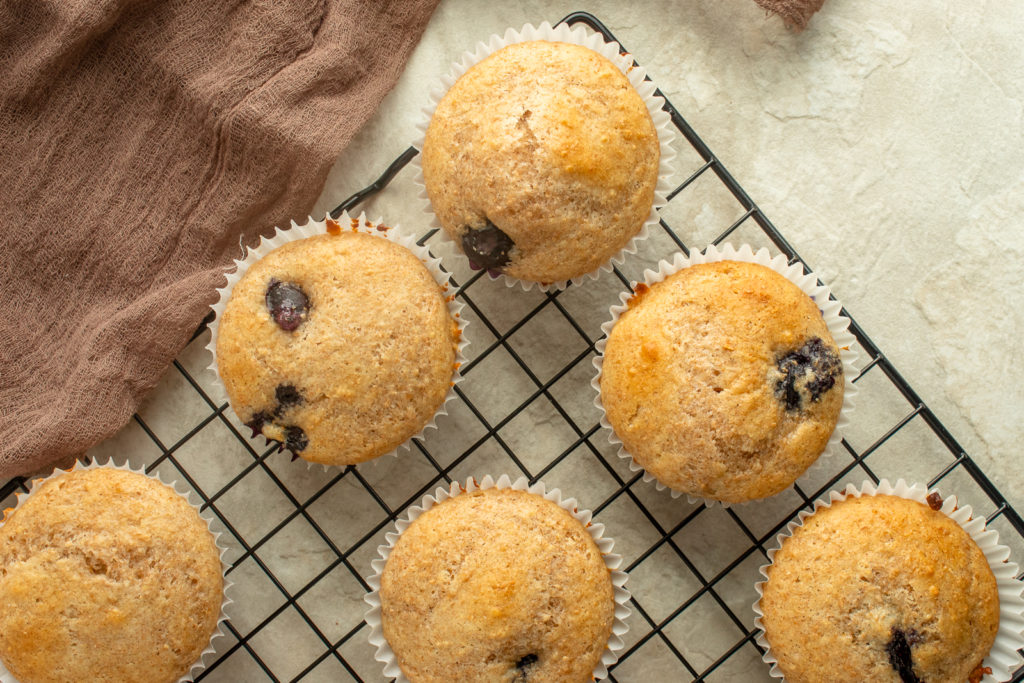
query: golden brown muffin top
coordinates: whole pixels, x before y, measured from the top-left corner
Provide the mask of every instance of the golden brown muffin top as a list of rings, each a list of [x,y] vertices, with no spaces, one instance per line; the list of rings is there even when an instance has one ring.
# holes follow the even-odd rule
[[[0,660],[21,683],[84,681],[156,683],[177,681],[197,662],[216,628],[223,596],[222,569],[218,550],[206,523],[181,495],[155,479],[110,467],[64,473],[35,489],[21,507],[12,512],[0,529]]]
[[[235,413],[256,432],[278,441],[308,461],[334,465],[355,464],[392,451],[427,425],[444,401],[452,381],[459,333],[443,292],[426,266],[409,249],[384,238],[348,230],[288,242],[254,263],[234,287],[220,322],[216,349],[219,372]]]
[[[380,595],[383,632],[404,674],[414,683],[429,681],[498,681],[530,683],[589,681],[611,635],[615,606],[610,573],[594,540],[580,522],[554,502],[524,491],[491,488],[460,494],[427,510],[401,534],[382,572]]]
[[[770,496],[791,485],[824,450],[837,422],[843,399],[843,370],[838,349],[814,301],[783,276],[764,266],[734,260],[690,266],[649,287],[642,285],[608,335],[600,381],[601,400],[611,426],[635,461],[670,489],[732,503]]]
[[[621,250],[640,229],[651,211],[658,174],[661,147],[646,104],[619,69],[602,55],[582,46],[556,42],[535,41],[510,45],[490,55],[461,76],[439,103],[427,130],[422,159],[425,182],[434,211],[447,232],[480,267],[491,267],[523,280],[551,283],[569,279],[595,270]],[[501,252],[509,257],[504,265],[494,265],[489,256]]]
[[[995,578],[980,548],[955,521],[921,503],[888,494],[845,499],[815,512],[783,542],[770,568],[760,604],[766,637],[787,681],[794,683],[865,681],[884,683],[963,683],[981,663],[993,644],[999,626],[999,599]]]

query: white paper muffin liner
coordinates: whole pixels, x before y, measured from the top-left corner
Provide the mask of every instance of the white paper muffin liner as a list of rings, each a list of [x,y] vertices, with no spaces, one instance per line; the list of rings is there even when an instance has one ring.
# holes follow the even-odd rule
[[[730,260],[760,264],[772,269],[796,285],[815,302],[840,352],[844,375],[844,398],[835,428],[824,450],[801,476],[821,466],[826,459],[840,452],[843,433],[849,424],[857,392],[853,379],[857,376],[855,365],[859,354],[855,349],[856,338],[848,331],[850,320],[840,314],[842,303],[830,298],[832,292],[827,286],[819,284],[815,273],[806,273],[799,263],[790,265],[783,254],[772,256],[767,248],[762,248],[756,252],[746,243],[737,248],[728,243],[719,248],[711,244],[702,252],[693,250],[688,257],[678,251],[671,260],[660,260],[657,271],[646,269],[643,274],[644,283],[650,286],[689,266]],[[607,428],[610,442],[619,446],[618,455],[628,460],[632,472],[642,471],[644,482],[653,482],[659,491],[668,488],[634,460],[614,431],[607,417],[601,399],[600,382],[606,344],[612,329],[620,317],[628,308],[628,302],[634,294],[635,282],[630,290],[620,293],[620,304],[612,306],[610,310],[611,319],[602,325],[603,338],[596,343],[597,355],[592,362],[597,371],[591,383],[597,394],[594,403],[601,412],[601,425]],[[760,499],[738,503],[730,503],[686,493],[688,502],[727,506],[748,504]],[[682,492],[669,489],[673,499],[681,496]]]
[[[201,511],[201,502],[195,501],[192,491],[179,491],[176,487],[176,481],[166,481],[159,475],[147,474],[143,468],[135,469],[126,462],[120,465],[110,460],[103,463],[96,461],[87,464],[77,460],[70,469],[56,469],[46,477],[33,479],[28,493],[17,493],[17,501],[14,507],[3,511],[0,526],[1,528],[8,518],[28,500],[34,492],[47,482],[71,472],[107,468],[132,472],[158,481],[171,489],[185,500],[199,515],[205,521],[219,551],[222,571],[223,595],[216,627],[210,638],[210,642],[200,655],[199,659],[191,665],[186,673],[178,679],[177,683],[186,683],[193,680],[206,666],[205,659],[215,651],[214,641],[224,635],[224,625],[228,621],[227,608],[234,601],[228,596],[233,584],[226,574],[228,566],[224,558],[227,549],[220,541],[221,533],[215,532],[212,527],[213,517],[209,512],[205,513]],[[19,683],[4,665],[0,661],[0,683]]]
[[[969,535],[983,552],[996,579],[1000,605],[999,628],[993,646],[981,665],[991,668],[993,672],[982,677],[982,683],[1001,683],[1008,680],[1023,661],[1017,650],[1024,647],[1024,583],[1015,578],[1019,570],[1018,564],[1009,561],[1010,549],[998,543],[998,531],[986,528],[985,517],[972,518],[972,508],[968,506],[958,507],[956,495],[944,497],[940,511],[958,523]],[[761,659],[770,666],[770,676],[785,680],[765,636],[760,603],[774,558],[781,546],[814,512],[850,497],[890,495],[912,500],[928,505],[927,497],[931,491],[921,484],[910,485],[900,478],[894,485],[884,479],[876,485],[866,479],[859,489],[851,483],[844,490],[829,492],[828,497],[816,500],[811,511],[801,511],[796,519],[788,524],[784,531],[778,534],[773,548],[767,552],[768,563],[760,567],[760,573],[766,579],[754,585],[759,597],[752,606],[756,616],[754,623],[759,631],[755,640],[765,651]]]
[[[396,521],[396,530],[385,534],[387,543],[378,547],[380,558],[372,561],[373,575],[366,580],[372,589],[364,598],[370,607],[364,618],[370,627],[369,641],[376,649],[375,659],[384,664],[384,676],[396,679],[396,683],[409,683],[397,663],[395,654],[384,637],[381,624],[380,579],[388,558],[398,539],[414,520],[435,505],[463,493],[493,488],[526,491],[552,501],[568,512],[584,526],[596,543],[609,570],[616,604],[612,632],[600,661],[593,671],[594,680],[600,680],[608,676],[608,667],[618,660],[618,651],[625,647],[621,637],[629,630],[626,621],[631,612],[628,603],[631,594],[624,588],[628,576],[618,568],[622,565],[622,557],[612,553],[614,543],[612,539],[604,537],[605,525],[591,521],[592,513],[588,510],[578,510],[575,498],[563,499],[559,488],[548,491],[541,481],[530,486],[525,476],[513,482],[508,475],[501,475],[496,481],[489,475],[478,481],[470,477],[464,484],[453,481],[449,487],[438,487],[433,494],[426,495],[419,504],[408,508],[402,518]]]
[[[676,153],[672,145],[676,135],[669,114],[663,110],[665,98],[655,95],[656,86],[650,81],[645,81],[647,71],[641,66],[634,66],[632,54],[623,55],[617,42],[605,42],[601,34],[589,33],[582,25],[571,28],[565,23],[553,28],[547,21],[536,27],[528,23],[517,31],[509,27],[502,36],[493,34],[486,43],[478,42],[474,51],[466,51],[458,62],[452,64],[451,71],[432,88],[429,94],[429,104],[423,108],[423,118],[417,125],[418,135],[412,146],[422,152],[427,128],[440,101],[455,82],[472,67],[493,53],[511,44],[532,41],[545,41],[569,43],[586,47],[604,56],[620,69],[643,100],[651,116],[660,144],[660,159],[657,182],[651,210],[641,229],[617,254],[593,271],[570,279],[546,284],[512,277],[502,272],[501,276],[509,287],[521,286],[526,292],[536,286],[543,292],[564,289],[570,283],[579,284],[587,279],[597,279],[601,272],[612,272],[613,266],[624,263],[627,254],[635,254],[641,241],[648,237],[650,228],[659,224],[658,210],[667,204],[667,196],[673,188],[670,180]],[[410,163],[415,170],[414,179],[420,190],[419,195],[425,202],[424,211],[431,216],[431,226],[439,229],[441,239],[452,244],[460,258],[466,258],[461,249],[449,236],[432,210],[422,169],[422,154],[418,154]]]
[[[413,439],[421,439],[427,429],[435,429],[437,418],[447,414],[447,404],[456,398],[454,386],[462,381],[461,368],[466,362],[465,349],[469,342],[465,332],[467,321],[462,312],[466,304],[455,298],[455,288],[448,275],[442,268],[440,259],[432,256],[427,247],[418,245],[415,237],[402,231],[399,226],[385,225],[382,220],[368,221],[363,212],[357,219],[345,212],[338,218],[318,221],[309,216],[306,224],[300,226],[293,221],[288,228],[276,228],[273,236],[261,239],[257,246],[244,252],[242,260],[234,260],[234,269],[225,273],[227,284],[218,290],[218,301],[210,306],[216,316],[209,326],[212,335],[206,347],[213,359],[209,367],[220,390],[228,394],[219,374],[216,349],[220,321],[233,289],[253,264],[277,248],[287,243],[327,233],[328,220],[334,220],[344,232],[358,232],[389,240],[411,251],[426,267],[445,294],[450,316],[456,321],[459,331],[456,356],[450,387],[443,401],[433,416],[418,432],[394,449],[377,457],[394,456],[409,448]],[[310,467],[320,464],[325,470],[335,466],[303,460]]]

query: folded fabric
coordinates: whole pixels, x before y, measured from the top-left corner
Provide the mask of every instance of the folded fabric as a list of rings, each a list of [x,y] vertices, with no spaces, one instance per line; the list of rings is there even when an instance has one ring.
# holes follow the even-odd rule
[[[309,211],[334,160],[395,82],[438,0],[276,0],[269,2],[206,0],[36,0],[6,4],[0,12],[0,222],[0,297],[0,482],[83,451],[123,426],[204,317],[238,247]]]
[[[798,31],[802,31],[807,25],[812,15],[822,8],[825,0],[755,0],[755,2],[769,12],[779,15],[787,25],[793,27]]]

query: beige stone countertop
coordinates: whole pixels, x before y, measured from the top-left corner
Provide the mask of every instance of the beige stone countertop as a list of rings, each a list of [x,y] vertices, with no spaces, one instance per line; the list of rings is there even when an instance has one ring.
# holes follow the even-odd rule
[[[1014,360],[1024,330],[1024,127],[1022,123],[1024,2],[828,1],[804,33],[796,34],[748,0],[661,0],[572,2],[443,0],[396,88],[337,162],[312,213],[319,216],[373,180],[414,140],[428,91],[464,51],[493,34],[586,9],[614,32],[748,193],[825,282],[951,432],[1017,508],[1024,511],[1024,473],[1018,446],[1024,439],[1024,365]],[[460,386],[481,414],[456,401],[423,446],[455,479],[514,471],[513,452],[526,469],[598,512],[630,572],[629,588],[646,617],[633,613],[625,640],[632,653],[615,670],[615,680],[688,680],[736,648],[707,680],[770,680],[755,648],[741,640],[752,624],[753,584],[764,555],[752,551],[748,533],[766,538],[802,502],[791,490],[765,503],[702,509],[638,481],[624,495],[621,482],[633,476],[599,429],[581,446],[578,431],[596,426],[588,344],[548,305],[503,346],[479,319],[469,321],[469,359],[492,349]],[[382,680],[362,627],[364,584],[392,511],[399,511],[438,475],[421,450],[360,465],[355,472],[320,471],[235,437],[236,416],[214,410],[224,396],[207,372],[206,333],[185,350],[129,426],[90,455],[124,457],[143,465],[165,455],[158,472],[180,481],[186,473],[236,533],[225,536],[236,587],[232,634],[217,645],[219,661],[205,681],[300,680]],[[689,246],[702,247],[743,213],[712,175],[704,174],[669,205],[664,216]],[[926,482],[952,460],[918,416],[868,458],[878,475]],[[876,368],[864,376],[849,442],[862,451],[911,410]],[[361,210],[418,235],[430,227],[409,168]],[[623,285],[607,275],[561,294],[557,301],[578,318],[591,344]],[[546,297],[482,278],[469,292],[501,334]],[[571,362],[573,369],[507,424],[501,421],[537,387],[513,363],[510,350],[523,357],[542,384]],[[940,487],[991,513],[982,493],[959,468]],[[633,278],[670,251],[649,248],[626,261],[622,272]],[[459,279],[470,273],[437,237],[428,243]],[[701,159],[680,140],[677,181],[699,168]],[[811,492],[842,465],[842,456],[801,480]],[[1004,521],[998,528],[1020,563],[1024,545]],[[757,240],[756,226],[743,226],[735,238]],[[683,668],[668,644],[681,650],[691,668]],[[675,534],[665,534],[684,518],[692,520]],[[484,422],[503,425],[490,439]],[[860,484],[865,473],[857,471],[846,480]]]

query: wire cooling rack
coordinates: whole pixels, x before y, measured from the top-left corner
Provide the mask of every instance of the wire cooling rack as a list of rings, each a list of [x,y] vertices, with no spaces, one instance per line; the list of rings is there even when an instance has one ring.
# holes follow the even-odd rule
[[[849,482],[904,477],[953,493],[986,517],[1020,562],[1024,539],[1023,520],[855,321],[850,325],[861,351],[858,407],[840,453],[815,466],[791,489],[765,502],[727,508],[688,504],[648,485],[618,457],[599,424],[589,384],[599,327],[620,292],[648,266],[691,243],[745,242],[782,251],[793,262],[805,263],[670,102],[665,107],[681,134],[680,166],[693,161],[671,193],[657,232],[612,276],[554,293],[510,291],[480,273],[454,271],[474,339],[452,414],[407,453],[354,467],[321,471],[254,443],[202,373],[207,360],[202,329],[165,380],[193,420],[187,431],[165,428],[153,415],[133,417],[137,438],[129,444],[135,462],[193,489],[225,535],[235,604],[225,637],[196,681],[377,681],[383,676],[368,641],[362,599],[377,545],[406,507],[449,481],[506,472],[560,487],[606,524],[629,573],[633,612],[618,663],[611,668],[610,680],[768,681],[753,627],[754,582],[778,531],[818,497]],[[397,158],[376,182],[348,199],[331,214],[337,216],[383,189],[417,153],[412,147]],[[615,36],[593,16],[580,11],[561,21],[588,26],[611,42]],[[0,502],[9,502],[25,483],[19,478],[0,488]],[[702,242],[691,226],[722,221]],[[442,247],[431,230],[418,241],[434,250]],[[1024,668],[1012,680],[1024,681]]]

